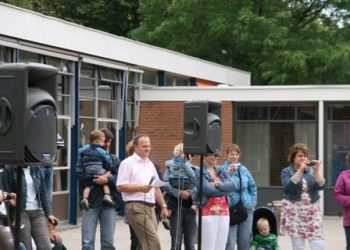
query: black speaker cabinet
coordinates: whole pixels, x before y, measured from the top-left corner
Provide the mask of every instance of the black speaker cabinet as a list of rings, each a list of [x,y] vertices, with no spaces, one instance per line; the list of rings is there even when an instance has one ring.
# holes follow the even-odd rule
[[[17,63],[15,64],[6,64],[0,65],[0,164],[8,164],[21,166],[32,165],[42,165],[51,163],[55,160],[56,152],[57,121],[56,110],[57,88],[57,69],[52,66],[34,63]]]
[[[183,140],[184,144],[184,152],[188,154],[200,155],[209,154],[216,154],[220,153],[221,145],[221,102],[205,101],[191,101],[184,103],[184,136]]]

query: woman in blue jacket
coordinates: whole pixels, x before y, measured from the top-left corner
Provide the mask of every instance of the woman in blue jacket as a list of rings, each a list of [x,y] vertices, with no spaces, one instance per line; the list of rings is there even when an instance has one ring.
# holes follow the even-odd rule
[[[218,155],[206,155],[204,158],[203,177],[202,202],[202,233],[201,242],[202,250],[224,250],[225,248],[229,226],[229,214],[227,198],[227,193],[237,188],[237,183],[236,183],[230,179],[226,171],[221,166],[217,166]],[[199,175],[199,170],[196,170],[195,175],[196,186],[199,187],[200,176]]]
[[[248,250],[253,239],[252,232],[253,212],[255,207],[257,203],[257,188],[254,180],[251,174],[247,168],[239,162],[241,151],[237,144],[233,144],[228,146],[226,150],[227,158],[223,165],[224,169],[229,173],[230,179],[238,183],[238,188],[229,193],[228,198],[230,207],[234,206],[241,200],[245,209],[246,209],[248,215],[247,219],[235,225],[229,225],[229,232],[226,246],[226,250],[234,250],[236,245],[238,250]],[[242,191],[240,188],[240,181],[242,186]]]
[[[281,177],[284,192],[282,201],[281,220],[281,232],[290,236],[294,250],[303,250],[305,245],[305,240],[309,240],[311,249],[315,249],[320,250],[324,249],[324,235],[322,225],[322,217],[318,201],[320,197],[319,191],[325,189],[325,181],[322,174],[321,166],[321,162],[318,160],[310,162],[308,158],[309,154],[308,150],[305,144],[298,143],[291,146],[288,158],[290,165],[282,170]]]

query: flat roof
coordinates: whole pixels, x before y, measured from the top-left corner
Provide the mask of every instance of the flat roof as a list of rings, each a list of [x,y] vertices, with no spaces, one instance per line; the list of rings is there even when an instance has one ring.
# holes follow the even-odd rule
[[[350,85],[295,85],[293,86],[260,86],[238,87],[232,87],[230,86],[224,87],[155,87],[151,88],[143,87],[140,96],[140,101],[190,101],[199,100],[222,101],[256,102],[283,102],[316,101],[350,101]]]

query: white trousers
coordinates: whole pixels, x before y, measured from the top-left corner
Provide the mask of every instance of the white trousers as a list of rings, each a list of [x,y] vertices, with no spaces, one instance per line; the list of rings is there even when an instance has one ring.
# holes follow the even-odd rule
[[[226,216],[203,216],[202,219],[202,226],[201,245],[201,249],[204,250],[225,250],[228,235],[229,227],[229,217],[228,215]]]
[[[293,250],[304,250],[305,244],[305,239],[297,237],[291,237],[292,244],[293,248]],[[309,239],[310,249],[313,250],[324,250],[324,245],[325,241],[322,239],[311,239],[310,241]]]

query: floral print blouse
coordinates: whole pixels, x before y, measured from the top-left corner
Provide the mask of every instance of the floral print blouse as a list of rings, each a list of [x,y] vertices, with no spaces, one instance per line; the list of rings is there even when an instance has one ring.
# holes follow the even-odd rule
[[[322,218],[319,206],[319,202],[312,203],[307,189],[307,185],[305,179],[303,179],[302,193],[300,201],[290,201],[284,198],[282,202],[281,221],[281,234],[287,234],[291,236],[306,239],[324,239],[323,229],[322,222]]]
[[[220,215],[222,216],[229,215],[228,204],[226,196],[222,196],[218,197],[209,197],[208,203],[202,209],[202,216]],[[215,180],[219,182],[220,182],[220,179],[216,177],[214,177]]]

